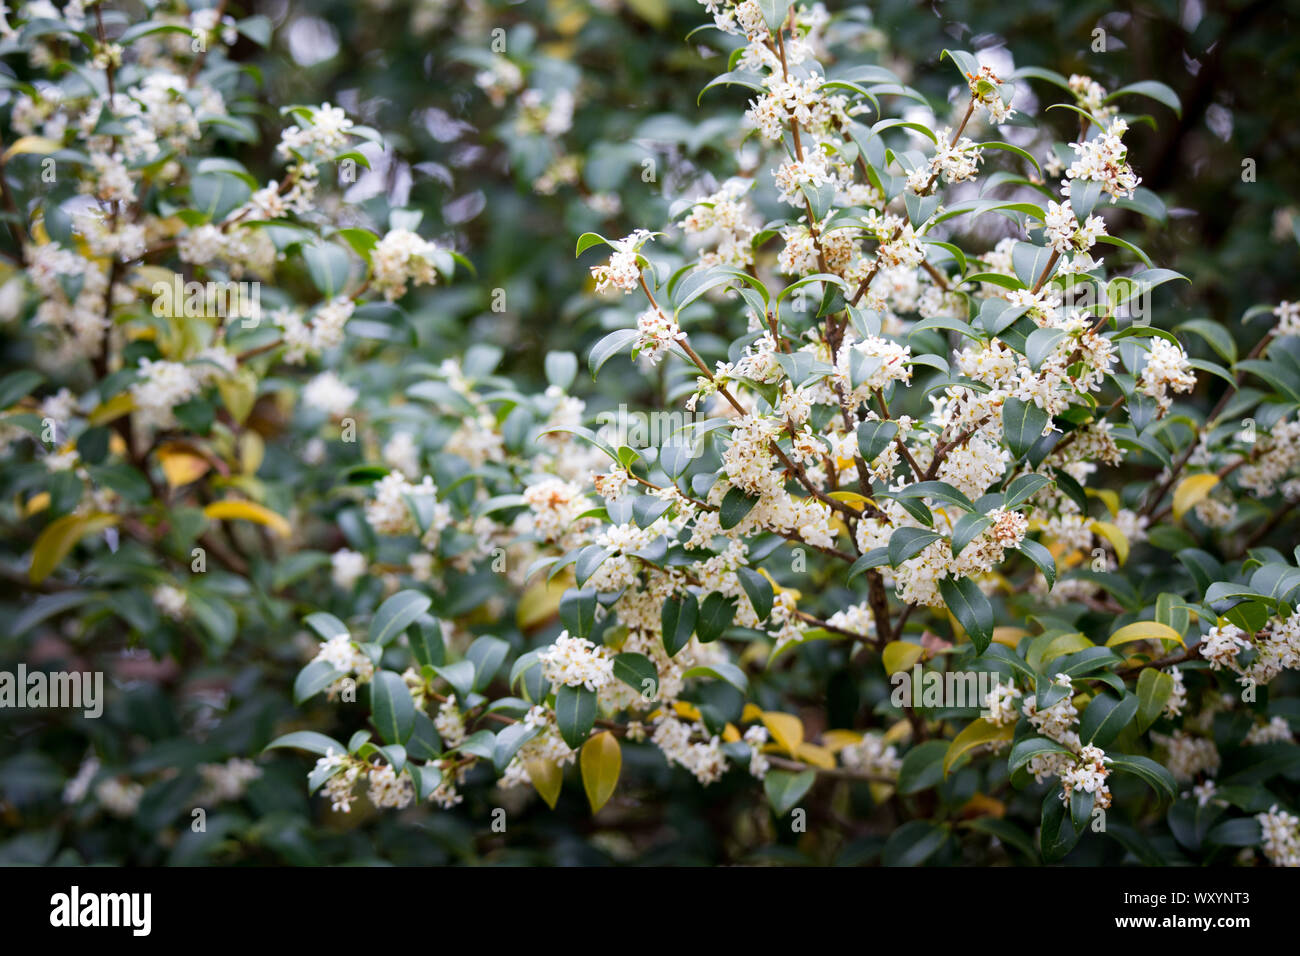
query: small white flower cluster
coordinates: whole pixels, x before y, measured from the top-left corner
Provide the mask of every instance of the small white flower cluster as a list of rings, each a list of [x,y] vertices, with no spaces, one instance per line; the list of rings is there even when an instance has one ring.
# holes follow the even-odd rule
[[[467,736],[467,732],[464,715],[458,708],[456,696],[452,694],[441,704],[434,720],[434,724],[446,748],[453,748],[459,745]]]
[[[1002,80],[989,65],[983,65],[976,74],[967,74],[969,89],[975,103],[987,111],[990,119],[994,124],[1003,124],[1014,116],[1015,112],[1002,97]]]
[[[1260,436],[1257,447],[1238,471],[1238,480],[1241,486],[1261,498],[1267,498],[1280,489],[1291,501],[1298,499],[1296,474],[1300,467],[1300,420],[1281,421],[1272,426],[1267,436]]]
[[[693,774],[699,783],[706,786],[720,779],[726,769],[726,759],[721,747],[721,739],[716,735],[712,735],[701,722],[688,723],[663,711],[654,721],[651,741],[661,750],[668,761],[680,765]],[[703,740],[694,739],[696,735],[702,736]]]
[[[1212,627],[1198,647],[1200,656],[1209,661],[1213,670],[1227,669],[1238,674],[1242,683],[1267,684],[1284,670],[1300,668],[1300,612],[1285,619],[1274,617],[1251,639],[1244,630],[1230,623]],[[1247,665],[1238,660],[1243,651],[1250,651],[1254,657]]]
[[[134,409],[143,427],[169,428],[176,423],[174,408],[194,398],[201,391],[201,383],[193,369],[182,363],[163,360],[153,361],[141,357],[139,364],[141,380],[134,383],[130,388]]]
[[[641,313],[637,320],[638,335],[634,344],[634,352],[645,359],[652,365],[656,365],[673,344],[683,340],[685,336],[675,320],[659,308],[651,308]]]
[[[365,556],[353,550],[345,548],[334,552],[331,556],[331,574],[332,580],[336,587],[345,592],[351,592],[356,582],[366,574],[368,567],[368,563]]]
[[[1251,727],[1245,738],[1245,743],[1251,745],[1259,745],[1271,743],[1288,743],[1293,741],[1293,735],[1289,723],[1286,718],[1279,715],[1274,717],[1266,723],[1258,724]]]
[[[541,652],[538,657],[546,679],[556,686],[585,687],[588,691],[598,691],[613,679],[614,662],[606,647],[582,638],[573,637],[566,631],[562,631],[553,644]]]
[[[1107,808],[1111,805],[1111,795],[1106,782],[1109,772],[1106,765],[1112,761],[1101,749],[1091,745],[1084,745],[1079,751],[1078,762],[1061,774],[1062,800],[1068,804],[1074,791],[1078,789],[1094,795],[1094,807]]]
[[[614,250],[607,265],[591,267],[591,274],[596,283],[595,292],[600,293],[612,288],[617,289],[626,294],[637,290],[641,273],[639,261],[641,248],[651,236],[650,231],[638,229],[624,239],[614,240],[610,244]]]
[[[331,698],[342,690],[344,680],[355,675],[357,683],[367,683],[373,678],[374,665],[370,657],[360,650],[347,634],[338,634],[322,643],[312,661],[325,661],[341,675],[333,682],[328,690],[328,694]]]
[[[1114,199],[1131,198],[1141,181],[1127,162],[1127,148],[1122,142],[1122,137],[1129,127],[1123,119],[1115,118],[1105,132],[1085,141],[1071,143],[1070,147],[1076,154],[1076,158],[1066,171],[1067,181],[1062,184],[1062,194],[1069,197],[1072,182],[1076,180],[1099,182],[1103,190]]]
[[[1177,393],[1191,391],[1195,386],[1196,380],[1188,361],[1188,357],[1181,347],[1162,338],[1152,338],[1150,349],[1137,386],[1138,390],[1156,400],[1161,416],[1167,412],[1172,402],[1171,391]]]
[[[1257,814],[1255,818],[1260,824],[1262,835],[1261,845],[1266,856],[1274,866],[1295,867],[1300,866],[1300,817],[1281,809],[1274,803],[1267,812]]]
[[[155,588],[150,596],[156,608],[164,615],[174,620],[182,620],[185,615],[187,600],[186,592],[171,585],[163,584]]]
[[[327,370],[318,374],[304,386],[301,396],[304,406],[325,412],[331,419],[338,421],[354,409],[359,395],[358,390],[346,384],[339,375],[331,370]]]
[[[262,771],[252,760],[241,758],[233,758],[223,763],[201,764],[198,769],[203,783],[202,789],[193,798],[195,804],[201,806],[236,800],[242,798],[247,789],[249,783],[261,777]]]
[[[528,766],[535,763],[552,764],[561,768],[574,762],[578,756],[578,752],[567,745],[560,734],[554,711],[542,706],[534,706],[523,718],[524,725],[530,728],[539,728],[539,732],[522,746],[504,772],[498,784],[504,790],[525,785],[530,781]]]
[[[285,346],[284,361],[289,364],[299,364],[327,349],[336,347],[342,343],[346,324],[355,310],[355,301],[346,297],[335,297],[318,307],[310,324],[305,322],[297,309],[283,308],[272,311],[270,318],[282,331]]]
[[[1165,764],[1176,780],[1186,782],[1194,780],[1203,774],[1214,776],[1220,765],[1220,756],[1212,738],[1192,735],[1180,729],[1170,735],[1152,734],[1152,739],[1166,748],[1167,756]]]
[[[878,733],[865,733],[859,742],[850,744],[842,749],[839,755],[844,767],[864,773],[889,777],[896,776],[901,768],[902,759],[898,757],[896,747],[886,743],[882,735]]]
[[[423,544],[429,547],[435,546],[441,532],[452,523],[450,505],[437,500],[438,490],[431,477],[427,475],[417,484],[412,482],[401,471],[391,471],[373,485],[374,497],[365,503],[365,515],[367,523],[379,535],[392,536],[419,534]],[[428,526],[421,532],[416,512],[420,498],[427,502]]]
[[[1044,221],[1046,237],[1050,246],[1059,253],[1066,254],[1078,252],[1087,252],[1101,236],[1106,235],[1105,223],[1099,216],[1091,215],[1081,224],[1077,219],[1069,200],[1059,204],[1050,200]]]
[[[1078,712],[1072,697],[1072,682],[1067,674],[1055,674],[1052,684],[1065,689],[1065,694],[1048,707],[1039,709],[1037,694],[1026,695],[1021,711],[1040,734],[1060,744],[1070,750],[1069,754],[1055,752],[1032,757],[1027,766],[1028,771],[1040,782],[1050,776],[1060,776],[1063,782],[1066,774],[1079,768],[1076,755],[1082,753],[1082,743],[1075,728],[1078,718]]]
[[[995,725],[1002,726],[1017,723],[1020,714],[1018,702],[1022,694],[1012,681],[1004,685],[999,681],[985,697],[984,704],[987,720]]]
[[[371,258],[374,286],[382,292],[388,301],[396,300],[405,294],[409,284],[420,285],[434,285],[437,281],[436,261],[441,252],[437,245],[406,229],[392,229],[372,249]]]
[[[746,729],[742,737],[744,743],[748,745],[750,752],[748,772],[757,779],[764,779],[770,767],[770,762],[764,755],[762,751],[763,746],[767,743],[769,736],[767,728],[760,724],[756,724]]]

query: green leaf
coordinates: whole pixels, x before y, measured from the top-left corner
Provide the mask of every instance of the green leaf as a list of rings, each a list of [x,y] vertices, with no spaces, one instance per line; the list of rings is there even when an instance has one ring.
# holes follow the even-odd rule
[[[594,381],[601,367],[612,357],[630,348],[639,336],[639,332],[634,329],[620,329],[606,335],[593,346],[589,356],[589,369]]]
[[[889,566],[896,568],[907,560],[917,555],[933,542],[941,540],[942,536],[936,532],[910,527],[903,527],[893,531],[888,544]]]
[[[1044,737],[1030,736],[1021,739],[1013,745],[1008,761],[1008,769],[1012,773],[1025,766],[1035,757],[1056,753],[1073,755],[1069,749],[1053,740]]]
[[[304,618],[304,624],[313,630],[324,640],[328,640],[334,637],[348,635],[350,631],[336,616],[323,612],[316,612]]]
[[[1118,772],[1138,776],[1154,790],[1163,802],[1173,799],[1177,793],[1177,784],[1169,770],[1152,760],[1141,756],[1112,753],[1108,755],[1111,759],[1110,769],[1112,773]]]
[[[407,589],[396,593],[382,603],[372,620],[369,631],[369,641],[384,647],[429,609],[432,603],[430,598],[416,591]]]
[[[562,622],[571,636],[588,639],[594,628],[597,599],[597,592],[590,589],[568,589],[562,597],[559,606],[559,614]]]
[[[700,611],[696,626],[696,632],[701,642],[711,642],[717,639],[731,624],[736,611],[736,598],[727,596],[715,591],[708,594],[700,606]]]
[[[1139,699],[1135,694],[1126,693],[1122,698],[1117,699],[1113,695],[1102,692],[1093,697],[1080,719],[1078,732],[1082,741],[1105,749],[1131,721],[1138,711]]]
[[[868,421],[860,424],[857,429],[857,436],[859,448],[863,459],[869,463],[873,461],[894,441],[898,431],[898,424],[892,421]]]
[[[1153,667],[1148,667],[1141,671],[1137,684],[1136,695],[1139,703],[1136,720],[1136,728],[1139,733],[1145,732],[1160,716],[1173,692],[1175,684],[1172,675]]]
[[[391,671],[381,670],[375,673],[371,686],[372,720],[383,741],[392,744],[405,744],[414,729],[414,704],[407,686],[401,675]]]
[[[587,738],[594,725],[597,707],[597,694],[583,687],[573,687],[565,685],[556,689],[555,710],[558,728],[564,741],[571,749],[578,749]]]
[[[724,662],[702,665],[691,668],[684,672],[683,677],[710,677],[724,681],[734,687],[743,694],[748,692],[748,679],[744,672],[736,665]]]
[[[855,577],[867,570],[887,565],[889,564],[888,547],[877,547],[866,552],[854,561],[847,574],[845,584],[851,583]]]
[[[1003,492],[1003,507],[1007,509],[1014,509],[1027,500],[1052,481],[1047,476],[1036,473],[1031,473],[1016,477]]]
[[[1032,561],[1044,575],[1049,589],[1053,588],[1057,573],[1056,561],[1050,550],[1040,543],[1031,539],[1024,538],[1017,549]]]
[[[958,579],[944,578],[939,583],[940,593],[948,607],[966,632],[977,652],[982,654],[992,640],[994,621],[993,609],[988,599],[980,590],[975,581],[969,578]]]
[[[782,817],[789,813],[815,782],[816,774],[814,770],[803,771],[798,773],[779,770],[770,770],[764,778],[764,790],[770,805],[778,817]]]
[[[653,700],[658,697],[659,677],[656,665],[645,655],[633,652],[623,652],[613,658],[613,675],[648,700]]]
[[[318,660],[307,664],[298,674],[295,680],[293,691],[295,704],[300,704],[332,684],[345,674],[336,670],[330,663],[324,660]]]
[[[931,740],[914,747],[903,757],[898,778],[898,790],[900,794],[907,795],[917,793],[935,786],[943,781],[943,764],[950,742],[945,740]]]
[[[661,617],[664,646],[670,657],[675,656],[689,641],[695,627],[699,609],[698,602],[694,594],[686,592],[683,594],[673,595],[666,599],[663,605]]]
[[[932,857],[948,840],[950,833],[949,825],[922,820],[911,820],[892,831],[882,851],[882,862],[886,867],[919,866]]]
[[[758,499],[751,496],[738,487],[731,487],[724,497],[719,509],[719,521],[722,529],[730,529],[736,527],[754,507],[758,503]]]
[[[1174,90],[1165,84],[1155,81],[1142,81],[1128,85],[1116,90],[1107,96],[1104,102],[1108,103],[1122,96],[1135,95],[1145,96],[1163,104],[1173,110],[1177,116],[1181,118],[1181,103],[1177,94]]]
[[[748,567],[739,567],[735,571],[759,621],[765,620],[771,612],[774,599],[774,592],[770,581],[763,575]]]
[[[992,521],[987,515],[972,512],[962,515],[955,524],[953,528],[950,545],[953,555],[957,556],[972,540],[989,527]]]
[[[1002,414],[1005,437],[1014,456],[1018,459],[1023,458],[1041,437],[1049,422],[1049,416],[1035,404],[1009,396],[1004,402]]]
[[[499,774],[504,772],[519,749],[541,731],[541,726],[529,726],[520,721],[504,727],[495,737],[492,759],[495,770]]]
[[[263,748],[263,752],[273,749],[296,749],[303,750],[323,756],[332,750],[336,754],[347,754],[347,749],[339,742],[321,733],[310,731],[295,731],[277,738]]]

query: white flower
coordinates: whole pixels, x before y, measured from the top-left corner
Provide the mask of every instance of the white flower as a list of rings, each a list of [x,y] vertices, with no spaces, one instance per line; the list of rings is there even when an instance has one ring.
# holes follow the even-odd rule
[[[306,406],[323,411],[332,418],[336,420],[340,419],[353,409],[360,393],[345,383],[335,372],[326,370],[315,377],[303,388],[302,401]]]
[[[538,658],[543,668],[543,675],[554,685],[581,686],[591,691],[598,691],[613,679],[613,660],[607,649],[583,638],[571,637],[567,631],[563,631],[552,645],[541,652]]]
[[[184,617],[187,597],[185,592],[170,585],[164,584],[155,588],[152,593],[153,603],[162,614],[175,620],[180,620]]]
[[[652,235],[646,230],[637,229],[629,237],[609,243],[614,250],[607,265],[591,267],[591,275],[596,281],[596,292],[599,293],[611,288],[619,289],[626,294],[636,290],[639,283],[641,271],[638,262],[641,247]]]
[[[357,580],[364,576],[367,570],[367,562],[365,556],[355,551],[345,548],[337,551],[331,555],[331,574],[334,584],[343,591],[351,591]]]
[[[436,258],[441,251],[438,246],[405,229],[395,229],[388,232],[372,251],[372,262],[375,286],[391,301],[401,297],[407,290],[408,283],[419,285],[435,285],[437,280]]]
[[[1270,862],[1277,866],[1295,867],[1300,865],[1300,817],[1280,809],[1276,803],[1266,812],[1255,815],[1262,832],[1261,845]]]

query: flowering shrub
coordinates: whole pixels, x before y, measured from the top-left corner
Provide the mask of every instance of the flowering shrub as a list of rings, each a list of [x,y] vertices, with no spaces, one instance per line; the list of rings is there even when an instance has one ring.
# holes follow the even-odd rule
[[[1007,72],[965,50],[943,50],[956,92],[942,107],[861,51],[854,16],[775,0],[710,1],[694,42],[725,51],[727,66],[699,95],[736,107],[714,135],[736,162],[725,180],[685,169],[660,229],[577,236],[607,334],[584,351],[599,387],[628,353],[652,381],[655,404],[634,412],[585,391],[575,353],[547,352],[544,388],[500,371],[504,350],[484,344],[432,360],[440,319],[419,305],[470,267],[453,242],[422,237],[419,211],[347,193],[387,141],[331,104],[257,111],[254,71],[231,57],[238,44],[269,43],[270,22],[211,10],[157,14],[138,26],[99,5],[22,9],[5,41],[49,77],[8,80],[12,103],[0,172],[16,257],[2,298],[30,366],[0,380],[1,425],[12,455],[6,523],[30,541],[21,585],[37,593],[13,628],[18,637],[73,611],[46,659],[87,654],[96,622],[112,615],[153,655],[114,661],[124,683],[177,659],[197,635],[207,659],[292,661],[298,717],[255,703],[258,677],[248,677],[246,725],[208,735],[227,699],[204,699],[183,730],[207,741],[178,759],[98,746],[63,789],[67,805],[159,826],[195,809],[248,799],[262,817],[283,808],[264,773],[296,772],[293,758],[251,760],[261,748],[311,752],[308,785],[334,816],[380,808],[468,809],[480,828],[525,810],[534,791],[552,809],[577,785],[600,820],[667,791],[676,775],[767,799],[766,830],[804,835],[845,816],[865,825],[848,857],[895,863],[1084,860],[1300,862],[1293,670],[1300,666],[1299,567],[1286,530],[1300,491],[1300,305],[1258,305],[1243,320],[1261,327],[1247,350],[1221,324],[1171,316],[1170,291],[1186,280],[1119,232],[1167,214],[1127,152],[1148,118],[1123,109],[1179,110],[1171,89],[1149,80],[1110,91],[1089,77],[1024,66]],[[587,187],[561,140],[572,124],[573,94],[560,82],[528,86],[519,65],[496,53],[472,56],[477,88],[502,108],[533,192]],[[277,138],[269,181],[252,149],[273,122]],[[587,195],[588,211],[614,219],[623,204],[612,195]],[[811,851],[827,859],[844,848],[814,837]],[[183,731],[170,714],[154,741]]]

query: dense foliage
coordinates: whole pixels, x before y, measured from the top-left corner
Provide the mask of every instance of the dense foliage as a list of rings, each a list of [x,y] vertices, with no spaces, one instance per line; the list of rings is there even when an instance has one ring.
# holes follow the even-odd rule
[[[4,375],[0,382],[8,630],[0,667],[106,673],[103,716],[49,708],[0,713],[0,858],[13,862],[497,862],[1272,863],[1300,863],[1296,503],[1300,501],[1300,306],[1283,300],[1277,263],[1295,263],[1294,171],[1276,170],[1289,137],[1258,134],[1282,94],[1236,102],[1203,85],[1231,72],[1242,35],[1259,45],[1280,89],[1296,69],[1250,8],[1190,25],[1156,6],[1117,18],[1085,2],[1072,9],[1079,47],[1059,48],[1035,7],[961,10],[945,25],[907,4],[837,11],[779,1],[333,4],[234,12],[234,5],[41,3],[22,4],[1,31]],[[1178,90],[1167,60],[1137,54],[1166,33],[1206,59]],[[1258,156],[1228,146],[1240,129]]]

